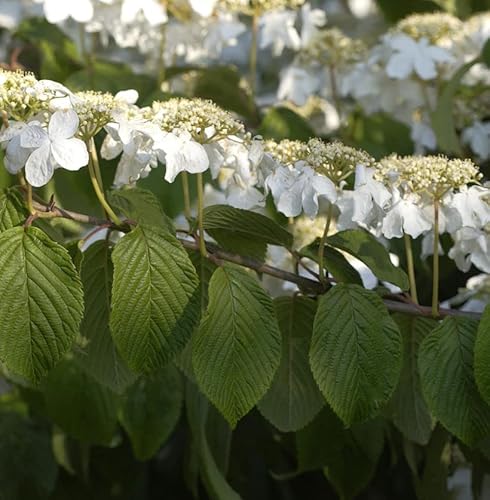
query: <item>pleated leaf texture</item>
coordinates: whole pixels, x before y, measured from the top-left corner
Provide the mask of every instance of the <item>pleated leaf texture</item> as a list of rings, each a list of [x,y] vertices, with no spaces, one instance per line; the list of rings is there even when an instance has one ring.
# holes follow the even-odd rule
[[[136,372],[150,372],[164,366],[184,348],[191,335],[199,316],[199,302],[198,279],[195,269],[186,252],[176,238],[164,229],[139,226],[117,243],[113,252],[114,276],[112,295],[112,309],[110,321],[111,331],[119,352],[130,368]]]
[[[66,249],[52,240],[42,231],[34,227],[15,227],[0,233],[0,274],[2,278],[2,286],[0,290],[0,357],[10,371],[34,382],[38,381],[54,367],[71,347],[78,333],[83,313],[83,294],[81,281]]]
[[[419,368],[423,393],[430,409],[435,418],[439,420],[445,428],[468,445],[473,446],[490,434],[490,407],[483,399],[478,391],[473,371],[474,346],[477,330],[477,322],[461,318],[447,318],[427,336],[421,345],[419,356]]]
[[[330,406],[346,425],[369,419],[377,414],[390,398],[397,384],[401,368],[402,348],[400,332],[377,293],[352,284],[338,284],[320,299],[314,323],[312,342],[310,350],[310,363],[315,380]]]
[[[281,356],[281,337],[271,298],[260,285],[256,278],[245,271],[232,266],[226,265],[216,270],[210,282],[209,291],[209,304],[197,334],[193,339],[193,365],[199,387],[233,427],[262,397],[270,386],[275,373],[279,365]]]
[[[271,387],[258,405],[260,411],[275,427],[284,432],[295,432],[302,428],[310,422],[326,403],[320,392],[311,372],[308,355],[316,309],[316,302],[306,297],[298,296],[292,297],[280,297],[274,300],[274,305],[282,336],[282,357],[280,366],[276,373]]]

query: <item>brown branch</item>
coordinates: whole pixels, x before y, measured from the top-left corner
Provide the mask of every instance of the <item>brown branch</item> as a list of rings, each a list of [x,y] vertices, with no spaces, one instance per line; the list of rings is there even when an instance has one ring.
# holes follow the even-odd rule
[[[318,281],[289,272],[269,265],[259,260],[228,252],[211,243],[207,242],[207,258],[216,264],[221,265],[225,262],[230,262],[282,280],[296,284],[300,289],[313,295],[320,295],[326,292],[328,288],[323,285]],[[62,209],[51,204],[47,204],[34,201],[33,206],[40,213],[49,213],[51,217],[66,218],[80,223],[98,226],[117,228],[111,221]],[[402,313],[415,316],[432,317],[431,307],[422,306],[407,301],[405,297],[401,297],[390,295],[390,299],[383,299],[388,311]],[[440,309],[438,314],[441,318],[449,316],[477,320],[481,319],[481,314],[477,313],[450,309]],[[184,247],[190,250],[199,252],[199,246],[197,242],[182,238],[178,238]],[[330,280],[329,285],[334,282]],[[399,300],[394,300],[395,296]]]

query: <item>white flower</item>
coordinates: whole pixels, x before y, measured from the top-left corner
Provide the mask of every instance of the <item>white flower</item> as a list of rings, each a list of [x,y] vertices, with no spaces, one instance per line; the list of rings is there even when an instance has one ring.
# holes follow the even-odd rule
[[[144,17],[151,26],[155,26],[166,23],[168,20],[166,9],[162,3],[157,0],[124,0],[121,9],[121,22],[124,24],[130,24],[136,21],[139,14],[142,13]]]
[[[483,123],[479,121],[475,121],[471,126],[464,129],[462,135],[462,142],[469,144],[473,152],[483,161],[490,158],[490,122]]]
[[[20,145],[24,148],[34,148],[25,165],[26,180],[34,187],[39,187],[47,184],[53,175],[55,168],[60,167],[72,171],[76,171],[88,164],[89,157],[84,141],[73,137],[77,132],[79,121],[77,114],[72,110],[54,112],[51,118],[47,130],[38,123],[33,122],[24,129],[20,136]]]
[[[319,175],[309,166],[301,161],[296,163],[293,167],[279,166],[266,180],[266,186],[272,193],[277,209],[287,217],[295,217],[299,215],[303,212],[307,215],[313,218],[317,215],[319,207],[319,199],[324,198],[333,203],[337,200],[337,191],[333,182],[325,176]]]
[[[190,133],[183,131],[174,131],[176,132],[167,134],[154,146],[159,158],[166,166],[165,180],[171,184],[180,172],[185,171],[191,173],[201,173],[207,170],[211,164],[205,148],[200,144],[194,141]]]
[[[192,9],[199,15],[203,17],[210,17],[213,12],[218,0],[189,0],[189,3]]]
[[[415,144],[415,149],[416,154],[423,154],[427,149],[432,150],[436,150],[437,142],[435,134],[431,126],[421,121],[414,121],[411,125],[411,138]]]
[[[263,49],[272,46],[272,51],[274,56],[279,56],[285,48],[290,48],[294,50],[298,50],[302,44],[298,33],[295,27],[296,12],[287,10],[266,12],[260,19],[261,36],[260,39],[260,48]]]
[[[464,187],[452,197],[451,204],[458,213],[461,219],[463,227],[469,227],[478,228],[490,223],[490,189],[479,186],[472,186],[468,188]],[[489,202],[485,201],[486,198]]]
[[[354,190],[343,192],[337,203],[341,211],[338,223],[339,227],[346,228],[353,227],[352,222],[368,226],[376,227],[384,214],[384,210],[392,197],[390,191],[380,182],[374,180],[374,168],[367,168],[363,165],[357,165],[356,172]]]
[[[306,103],[308,98],[319,90],[320,86],[320,75],[317,73],[313,73],[297,66],[292,65],[281,71],[281,77],[277,95],[278,101],[289,100],[298,106],[302,106]]]
[[[65,21],[70,17],[80,23],[86,23],[90,21],[94,14],[94,9],[91,0],[44,0],[44,13],[48,22],[55,24]]]
[[[454,245],[449,252],[449,257],[454,260],[458,268],[465,272],[469,270],[472,264],[483,272],[490,273],[490,226],[488,230],[465,227],[453,234]]]
[[[422,80],[427,80],[434,79],[437,75],[436,63],[447,63],[452,61],[453,57],[447,50],[430,44],[428,40],[424,37],[417,41],[404,34],[397,34],[386,38],[386,40],[393,49],[395,53],[391,56],[386,67],[386,72],[389,77],[402,80],[408,78],[414,71]]]
[[[306,2],[301,8],[301,45],[304,47],[311,41],[322,27],[326,25],[327,19],[325,11],[321,9],[312,9],[310,3]]]
[[[4,129],[0,135],[0,141],[5,149],[4,164],[8,172],[12,174],[16,174],[24,167],[29,156],[32,151],[30,148],[23,148],[20,143],[21,132],[27,127],[27,123],[11,121],[8,127]]]
[[[402,237],[404,233],[409,234],[412,238],[416,238],[425,232],[429,231],[432,227],[432,223],[427,217],[424,211],[420,206],[420,200],[418,196],[414,194],[410,194],[402,198],[398,189],[393,189],[393,204],[391,208],[387,213],[383,221],[381,230],[383,235],[389,239]]]

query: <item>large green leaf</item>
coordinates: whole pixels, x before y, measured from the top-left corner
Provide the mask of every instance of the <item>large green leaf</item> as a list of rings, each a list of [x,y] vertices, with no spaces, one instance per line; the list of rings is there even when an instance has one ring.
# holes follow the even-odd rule
[[[394,266],[391,262],[388,251],[385,248],[373,235],[362,229],[357,229],[353,230],[348,230],[337,233],[327,239],[327,244],[333,247],[344,251],[352,255],[360,260],[369,267],[378,279],[389,282],[398,286],[403,290],[408,290],[409,286],[408,276],[401,268]]]
[[[113,268],[110,249],[106,241],[97,241],[83,255],[81,266],[81,277],[83,285],[85,298],[85,312],[81,327],[81,333],[89,342],[84,350],[77,352],[76,360],[85,370],[101,384],[120,394],[133,382],[135,378],[117,351],[110,332],[109,321],[111,306],[111,296],[113,276]]]
[[[57,467],[51,447],[51,437],[46,427],[38,425],[24,417],[14,413],[0,413],[0,500],[42,500],[48,498],[54,489],[57,475]]]
[[[396,386],[401,367],[402,353],[400,334],[398,328],[388,313],[381,299],[376,293],[368,291],[357,285],[338,284],[320,299],[314,323],[310,357],[311,368],[316,381],[331,407],[347,425],[374,417],[390,398]]]
[[[114,435],[117,427],[118,399],[113,392],[99,384],[76,363],[72,361],[64,361],[51,371],[43,384],[43,391],[45,399],[46,411],[49,417],[67,433],[77,439],[90,444],[109,445]]]
[[[486,307],[486,308],[478,326],[477,336],[475,346],[474,366],[476,383],[481,394],[487,403],[490,404],[490,305]]]
[[[121,414],[121,423],[129,435],[134,453],[138,460],[148,460],[155,454],[172,433],[179,419],[184,394],[181,375],[173,364],[169,364],[164,368],[142,377],[127,391]]]
[[[281,352],[281,336],[271,300],[255,278],[242,269],[227,265],[216,270],[211,280],[209,288],[209,305],[196,336],[193,339],[193,367],[200,388],[220,411],[232,426],[254,406],[266,392],[270,385],[280,362]]]
[[[291,247],[293,242],[293,235],[269,218],[257,213],[224,205],[214,205],[204,209],[204,229],[224,248],[237,253],[263,259],[265,255],[268,244]]]
[[[271,108],[265,115],[258,131],[260,135],[267,139],[272,139],[279,140],[286,139],[301,140],[306,141],[316,134],[305,119],[290,109],[285,107],[278,107],[276,108]]]
[[[448,317],[425,338],[420,347],[419,360],[419,367],[422,387],[425,398],[432,413],[448,430],[464,442],[471,446],[490,434],[490,407],[484,402],[479,393],[474,379],[473,368],[474,345],[477,328],[477,323],[468,319]]]
[[[274,302],[274,306],[282,335],[282,357],[280,366],[275,376],[271,387],[258,405],[260,411],[275,427],[284,432],[291,432],[299,430],[309,423],[325,404],[324,400],[313,378],[309,364],[308,355],[317,303],[308,298],[299,296],[277,298]]]
[[[402,315],[395,315],[395,320],[400,328],[403,344],[403,363],[399,382],[390,404],[390,412],[396,426],[404,435],[409,440],[422,445],[426,445],[431,437],[433,422],[422,393],[418,368],[418,361],[419,347],[424,338],[433,330],[437,323],[433,320],[426,318]]]
[[[143,225],[154,226],[161,228],[167,228],[170,232],[175,232],[172,221],[165,215],[161,206],[156,196],[150,190],[136,188],[114,191],[110,192],[110,200],[113,206],[123,212],[126,217]]]
[[[191,335],[199,316],[199,293],[198,280],[194,267],[184,249],[174,237],[165,231],[139,226],[120,240],[113,251],[114,277],[110,325],[113,337],[120,353],[131,369],[137,372],[148,372],[164,366],[184,348]]]
[[[240,500],[241,497],[233,490],[220,470],[213,455],[207,438],[206,429],[210,408],[207,400],[193,383],[188,382],[186,388],[186,410],[190,428],[195,447],[197,452],[199,464],[199,471],[204,484],[211,498],[218,500]]]
[[[16,227],[0,233],[0,275],[3,281],[0,290],[0,322],[2,329],[0,336],[0,357],[10,371],[36,382],[48,372],[63,356],[70,348],[78,333],[83,311],[83,293],[81,283],[74,266],[66,249],[48,238],[40,229]]]
[[[16,189],[9,188],[0,191],[0,232],[7,230],[18,225],[26,219],[28,214],[21,195]]]
[[[346,429],[330,408],[325,407],[307,427],[297,433],[296,440],[298,455],[298,466],[300,471],[313,470],[323,468],[327,477],[334,487],[341,499],[351,499],[356,497],[369,483],[376,469],[378,461],[384,446],[383,420],[377,419],[355,424],[350,429]]]

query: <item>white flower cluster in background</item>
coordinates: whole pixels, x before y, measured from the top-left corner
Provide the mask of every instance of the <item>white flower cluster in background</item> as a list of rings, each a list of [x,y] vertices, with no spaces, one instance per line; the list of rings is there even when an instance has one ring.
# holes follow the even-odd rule
[[[436,226],[440,234],[449,233],[454,243],[448,254],[464,272],[472,265],[485,272],[490,273],[490,189],[480,184],[483,175],[471,160],[448,159],[444,156],[389,156],[377,162],[365,152],[336,141],[326,142],[315,137],[306,142],[288,140],[277,142],[253,138],[233,115],[207,100],[176,98],[141,108],[137,106],[138,92],[129,90],[115,94],[92,92],[73,92],[56,82],[36,79],[31,73],[0,71],[0,104],[4,121],[0,135],[0,142],[5,150],[5,166],[12,175],[24,171],[27,182],[36,187],[47,184],[57,169],[78,170],[89,163],[89,152],[94,137],[101,133],[105,136],[100,153],[104,159],[120,158],[114,183],[118,187],[134,184],[159,165],[164,165],[166,181],[172,183],[182,171],[191,174],[208,172],[223,192],[223,202],[239,208],[254,209],[265,206],[266,197],[270,195],[278,211],[290,218],[306,216],[313,220],[318,217],[334,218],[338,230],[362,227],[386,239],[423,236],[423,254],[430,254]],[[434,207],[437,202],[439,209],[437,226],[434,217]]]

